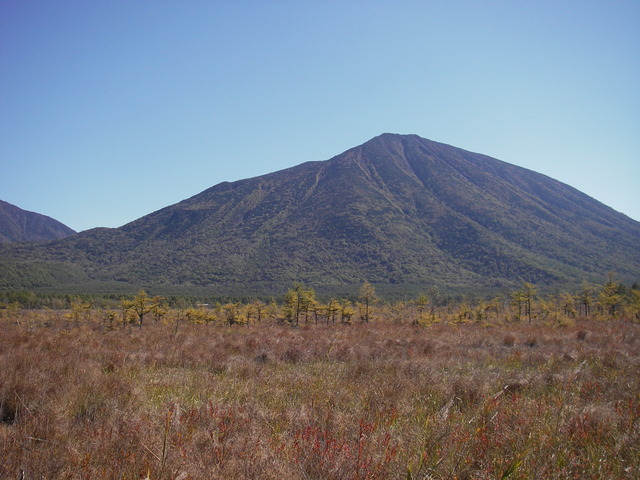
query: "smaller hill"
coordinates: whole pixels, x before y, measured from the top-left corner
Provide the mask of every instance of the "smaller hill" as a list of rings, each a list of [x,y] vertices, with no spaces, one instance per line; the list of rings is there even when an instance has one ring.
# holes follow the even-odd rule
[[[58,221],[47,216],[32,212],[23,210],[16,206],[4,201],[0,200],[0,243],[56,240],[67,237],[77,232]]]

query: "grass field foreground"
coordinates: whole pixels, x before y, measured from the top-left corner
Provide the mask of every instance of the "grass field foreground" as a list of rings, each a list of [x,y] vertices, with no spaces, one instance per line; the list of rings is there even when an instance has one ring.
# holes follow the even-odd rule
[[[514,322],[441,323],[423,327],[382,318],[368,324],[287,326],[267,322],[249,326],[217,326],[185,323],[176,334],[170,318],[140,327],[105,329],[101,322],[71,322],[59,311],[35,311],[26,323],[6,314],[0,323],[0,478],[53,479],[134,479],[169,480],[246,478],[269,479],[640,479],[640,324],[634,321],[582,319],[565,324]]]

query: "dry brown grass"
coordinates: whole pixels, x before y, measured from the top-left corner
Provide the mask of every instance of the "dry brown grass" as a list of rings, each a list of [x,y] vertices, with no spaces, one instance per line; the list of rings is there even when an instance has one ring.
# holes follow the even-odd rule
[[[27,479],[141,479],[212,479],[243,478],[270,479],[431,479],[558,478],[603,479],[640,477],[640,324],[623,320],[583,320],[566,326],[518,323],[435,324],[425,328],[380,319],[367,325],[322,325],[294,328],[266,323],[250,327],[183,324],[174,337],[172,321],[135,328],[109,330],[91,321],[72,323],[56,312],[30,313],[29,322],[8,316],[0,321],[0,478],[13,479],[23,470]]]

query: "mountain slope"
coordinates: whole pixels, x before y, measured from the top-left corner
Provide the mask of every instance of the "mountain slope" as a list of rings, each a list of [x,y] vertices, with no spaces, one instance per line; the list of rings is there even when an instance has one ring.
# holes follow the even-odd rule
[[[3,247],[0,258],[12,258],[4,269],[13,273],[0,277],[0,286],[46,287],[96,282],[115,282],[159,288],[201,286],[218,291],[275,293],[297,280],[322,289],[338,288],[367,281],[414,290],[433,284],[452,289],[510,286],[526,281],[550,285],[601,279],[608,270],[616,270],[621,279],[635,281],[640,275],[640,224],[570,187],[549,177],[484,156],[410,135],[384,134],[327,161],[306,163],[267,175],[215,186],[191,198],[141,218],[118,229],[95,229],[48,245]]]
[[[47,216],[23,210],[16,206],[4,201],[0,200],[0,243],[9,242],[41,241],[59,239],[75,234],[76,232],[62,223]]]

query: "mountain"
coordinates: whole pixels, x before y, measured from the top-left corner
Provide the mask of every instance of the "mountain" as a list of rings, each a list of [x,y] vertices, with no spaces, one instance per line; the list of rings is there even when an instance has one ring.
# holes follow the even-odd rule
[[[451,290],[511,288],[525,281],[552,287],[602,280],[608,271],[615,270],[620,280],[632,282],[640,279],[640,224],[571,187],[546,176],[485,156],[411,135],[384,134],[328,160],[309,162],[267,175],[214,186],[190,198],[115,229],[93,229],[65,239],[38,245],[5,245],[0,248],[0,288],[89,289],[108,291],[143,286],[154,291],[203,291],[230,294],[278,294],[298,280],[321,291],[344,291],[366,280],[391,291],[414,292],[432,285]]]
[[[11,242],[18,242],[39,241],[59,239],[75,234],[75,231],[60,222],[49,217],[36,213],[23,210],[16,206],[4,201],[0,200],[0,243]]]

